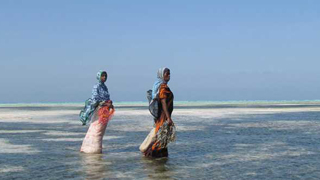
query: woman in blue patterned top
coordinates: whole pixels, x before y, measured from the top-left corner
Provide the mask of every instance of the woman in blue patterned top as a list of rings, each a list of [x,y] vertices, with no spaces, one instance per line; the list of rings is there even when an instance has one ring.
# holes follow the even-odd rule
[[[102,153],[102,140],[108,123],[112,116],[114,112],[114,108],[110,99],[110,95],[109,94],[108,89],[104,83],[105,83],[107,79],[107,75],[106,71],[100,71],[97,75],[98,82],[93,88],[92,93],[92,97],[86,101],[85,109],[81,111],[80,115],[80,119],[84,125],[89,122],[91,123],[86,135],[83,141],[80,151],[86,153]]]
[[[104,102],[106,102],[110,100],[110,95],[106,86],[105,83],[107,79],[107,75],[106,71],[100,71],[97,73],[97,77],[98,83],[95,85],[94,86],[92,92],[92,97],[87,100],[86,100],[84,109],[80,112],[80,121],[81,121],[83,125],[86,125],[90,121],[94,111],[98,107],[99,103]]]
[[[105,84],[105,83],[107,79],[107,73],[104,71],[99,71],[97,74],[97,80],[100,82],[95,85],[94,86],[92,92],[92,96],[93,104],[97,103],[98,102],[106,101],[110,100],[110,95],[108,91],[108,89]]]

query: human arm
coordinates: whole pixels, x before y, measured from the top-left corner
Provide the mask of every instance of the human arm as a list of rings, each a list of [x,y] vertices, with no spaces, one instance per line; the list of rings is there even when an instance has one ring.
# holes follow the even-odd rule
[[[173,123],[172,118],[171,120],[171,115],[169,113],[167,105],[166,100],[164,97],[163,99],[161,99],[162,108],[167,118],[166,119],[169,125],[172,125]]]
[[[114,109],[113,103],[112,100],[107,100],[109,101],[106,101],[105,105],[109,107],[110,109]]]
[[[99,102],[100,97],[99,99],[98,85],[95,85],[92,90],[92,95],[91,100],[92,98],[92,104],[96,104],[101,102]]]

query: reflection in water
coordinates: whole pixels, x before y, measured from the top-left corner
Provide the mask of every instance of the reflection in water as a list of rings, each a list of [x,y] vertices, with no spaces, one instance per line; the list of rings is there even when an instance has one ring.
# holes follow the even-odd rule
[[[143,164],[144,170],[146,170],[147,177],[150,179],[172,179],[172,169],[167,167],[168,158],[161,158],[157,159],[153,158],[143,157],[141,159],[141,163]]]
[[[103,154],[87,154],[81,153],[81,164],[85,174],[87,180],[88,179],[104,179],[106,176],[108,165],[103,159]]]

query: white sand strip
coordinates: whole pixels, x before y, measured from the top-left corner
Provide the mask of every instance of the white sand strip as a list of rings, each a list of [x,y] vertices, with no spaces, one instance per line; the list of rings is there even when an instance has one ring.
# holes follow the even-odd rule
[[[0,153],[8,154],[13,153],[30,154],[39,153],[40,151],[32,147],[30,146],[32,145],[17,145],[11,144],[5,139],[0,139]]]

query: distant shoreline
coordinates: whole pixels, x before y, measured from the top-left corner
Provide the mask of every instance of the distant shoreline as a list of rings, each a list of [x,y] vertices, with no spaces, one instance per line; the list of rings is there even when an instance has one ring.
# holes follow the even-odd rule
[[[213,106],[234,105],[244,106],[257,105],[305,105],[320,105],[320,100],[289,100],[277,101],[269,100],[271,101],[261,100],[250,100],[248,101],[176,101],[174,102],[175,106],[181,106],[179,107],[188,106]],[[68,106],[80,107],[84,106],[84,102],[64,102],[62,103],[0,103],[0,107],[33,107],[37,106],[44,107],[50,107],[61,106],[59,107]],[[130,102],[115,102],[114,105],[120,107],[135,106],[139,106],[143,107],[148,105],[147,101],[132,101]]]

